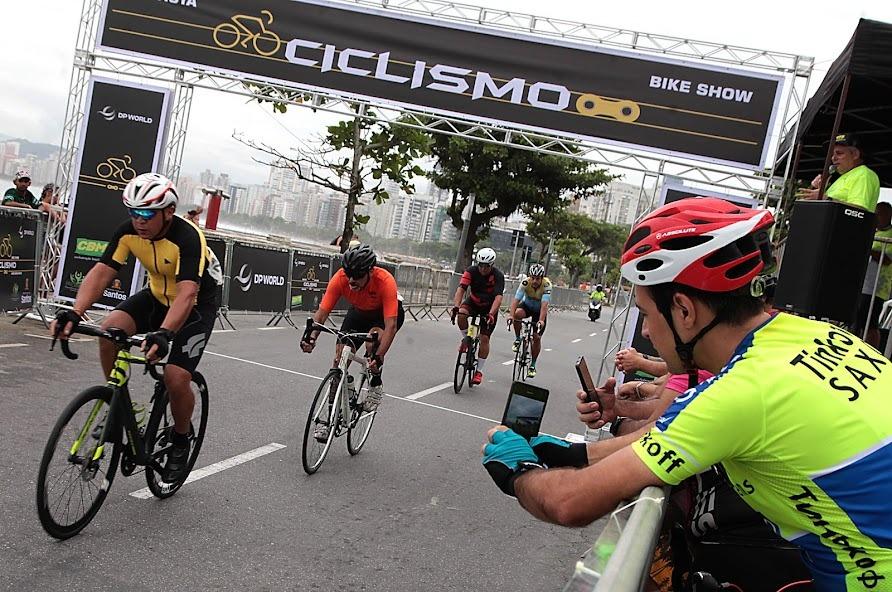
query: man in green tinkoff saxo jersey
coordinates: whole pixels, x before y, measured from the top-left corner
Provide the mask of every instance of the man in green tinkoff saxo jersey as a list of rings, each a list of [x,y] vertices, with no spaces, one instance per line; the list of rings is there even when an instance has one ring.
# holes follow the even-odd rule
[[[892,589],[892,364],[859,338],[833,325],[782,313],[772,314],[763,310],[761,275],[771,260],[769,233],[774,221],[770,211],[743,208],[716,198],[687,198],[659,208],[635,225],[623,249],[622,276],[637,286],[636,301],[643,318],[642,332],[653,344],[673,374],[703,369],[715,375],[679,396],[646,434],[595,463],[597,443],[573,444],[543,434],[528,441],[502,426],[490,429],[482,463],[498,486],[538,519],[570,526],[588,525],[649,485],[675,485],[720,463],[737,493],[747,504],[771,521],[779,534],[799,546],[819,592]],[[615,393],[599,388],[602,401]],[[612,420],[605,403],[604,420]]]

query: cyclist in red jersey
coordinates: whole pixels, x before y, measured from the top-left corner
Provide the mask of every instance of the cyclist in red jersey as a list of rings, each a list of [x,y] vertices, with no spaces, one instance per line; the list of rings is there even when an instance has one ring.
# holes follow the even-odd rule
[[[452,321],[457,323],[464,336],[468,330],[468,315],[480,315],[480,347],[477,368],[470,382],[476,385],[482,383],[484,366],[489,353],[490,338],[495,327],[504,291],[504,275],[493,265],[497,254],[489,247],[480,249],[476,257],[477,264],[466,269],[462,276],[454,297],[454,305],[451,312]],[[465,335],[460,346],[460,351],[466,351],[471,340]]]
[[[336,272],[329,283],[320,305],[313,318],[318,324],[324,324],[341,297],[345,298],[352,305],[344,319],[340,330],[347,332],[358,332],[377,333],[378,340],[374,349],[368,343],[369,368],[373,374],[367,396],[363,404],[366,411],[375,411],[383,398],[383,386],[381,375],[385,355],[389,350],[397,332],[404,322],[404,312],[395,279],[387,270],[376,266],[377,258],[373,250],[367,244],[349,248],[342,256],[342,268]],[[319,330],[305,332],[300,345],[305,354],[313,351]],[[337,344],[334,361],[336,367],[343,345]],[[354,350],[358,347],[359,343],[354,343]]]

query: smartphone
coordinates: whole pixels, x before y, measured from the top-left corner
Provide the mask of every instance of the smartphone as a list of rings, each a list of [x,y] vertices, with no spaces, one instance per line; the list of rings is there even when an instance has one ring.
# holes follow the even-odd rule
[[[601,407],[601,401],[588,369],[584,356],[580,356],[576,362],[575,366],[582,388],[586,393],[586,402],[590,403],[595,402]]]
[[[549,393],[546,389],[517,381],[512,384],[501,423],[514,431],[528,440],[538,435]]]

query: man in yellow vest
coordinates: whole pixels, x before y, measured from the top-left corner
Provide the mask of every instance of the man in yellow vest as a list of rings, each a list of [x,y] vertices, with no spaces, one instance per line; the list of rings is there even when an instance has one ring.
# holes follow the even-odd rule
[[[840,176],[825,190],[825,196],[829,199],[847,203],[874,213],[879,196],[880,184],[877,174],[864,164],[866,154],[860,137],[852,133],[836,135],[833,144],[832,162]],[[817,175],[811,184],[811,189],[801,191],[798,196],[805,199],[817,199],[823,179],[822,175]]]

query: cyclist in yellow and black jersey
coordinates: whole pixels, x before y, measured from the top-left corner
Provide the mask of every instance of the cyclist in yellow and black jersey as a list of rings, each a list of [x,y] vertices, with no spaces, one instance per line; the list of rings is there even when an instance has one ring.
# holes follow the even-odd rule
[[[527,376],[531,378],[536,376],[536,362],[541,351],[541,338],[545,330],[549,303],[551,298],[552,286],[550,281],[545,275],[545,269],[543,265],[536,263],[530,265],[528,277],[521,282],[515,294],[510,307],[507,321],[509,330],[513,327],[516,336],[512,349],[517,352],[520,342],[521,319],[530,318],[535,327],[531,347],[531,362],[529,366]]]
[[[102,324],[103,329],[117,328],[129,334],[146,333],[143,348],[149,361],[160,360],[170,353],[163,375],[175,424],[171,450],[167,456],[165,481],[178,482],[188,468],[190,419],[195,405],[190,383],[212,331],[219,303],[222,275],[219,263],[207,245],[203,234],[195,225],[175,215],[178,197],[172,181],[158,174],[144,173],[129,182],[123,191],[123,200],[131,217],[117,229],[100,261],[87,274],[79,290],[72,309],[61,311],[51,326],[51,334],[65,340],[85,313],[102,295],[131,254],[136,256],[149,274],[149,287],[128,298],[106,317]],[[100,340],[100,357],[105,377],[112,371],[118,347],[109,340]]]

